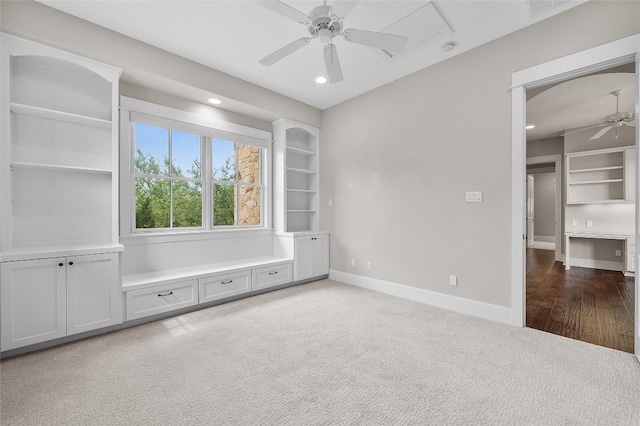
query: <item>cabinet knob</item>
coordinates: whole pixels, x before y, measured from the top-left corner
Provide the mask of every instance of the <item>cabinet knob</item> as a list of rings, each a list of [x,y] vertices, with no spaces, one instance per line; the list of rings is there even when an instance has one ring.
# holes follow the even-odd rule
[[[73,263],[72,261],[68,263],[70,266],[74,264]]]
[[[62,262],[58,264],[61,268],[64,264]]]

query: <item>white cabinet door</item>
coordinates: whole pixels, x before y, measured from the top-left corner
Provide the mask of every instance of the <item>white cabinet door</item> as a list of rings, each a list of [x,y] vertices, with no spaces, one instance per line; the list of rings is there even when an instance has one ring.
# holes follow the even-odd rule
[[[318,276],[329,274],[329,234],[320,234],[310,236],[299,236],[295,237],[294,266],[294,281],[304,280]]]
[[[66,258],[67,264],[67,334],[71,335],[104,327],[122,322],[122,297],[119,283],[118,254],[99,254],[70,257]]]
[[[314,260],[313,253],[313,241],[311,236],[300,236],[295,238],[294,247],[294,281],[304,280],[313,277]]]
[[[0,264],[1,328],[1,350],[4,351],[61,337],[66,336],[66,270],[64,257],[47,259],[12,262]]]
[[[314,276],[318,276],[325,275],[329,273],[329,235],[323,234],[312,238],[314,253],[313,252],[314,263]]]

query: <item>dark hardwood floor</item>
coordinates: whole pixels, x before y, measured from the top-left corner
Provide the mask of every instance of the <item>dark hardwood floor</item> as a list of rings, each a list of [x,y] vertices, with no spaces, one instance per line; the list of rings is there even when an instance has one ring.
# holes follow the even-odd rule
[[[527,327],[619,350],[633,353],[634,311],[634,278],[625,276],[619,272],[577,267],[573,266],[569,271],[565,271],[563,263],[554,261],[554,250],[527,249],[526,318]]]

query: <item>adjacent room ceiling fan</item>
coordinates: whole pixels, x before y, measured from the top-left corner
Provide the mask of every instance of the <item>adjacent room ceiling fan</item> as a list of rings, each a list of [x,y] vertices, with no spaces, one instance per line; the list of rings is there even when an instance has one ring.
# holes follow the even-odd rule
[[[337,51],[333,41],[334,37],[341,36],[348,42],[359,44],[397,53],[403,49],[407,41],[407,37],[358,29],[343,29],[343,20],[359,1],[336,0],[332,6],[327,6],[325,0],[323,5],[315,7],[308,15],[280,1],[274,0],[259,1],[258,4],[306,26],[310,36],[297,39],[263,58],[259,61],[262,65],[270,66],[310,43],[315,37],[325,44],[323,54],[327,72],[327,76],[330,83],[336,83],[343,80],[343,75]]]
[[[617,136],[617,128],[624,126],[634,126],[635,119],[632,112],[619,112],[619,97],[622,92],[621,90],[616,90],[610,93],[610,94],[616,97],[616,113],[608,116],[603,119],[603,123],[591,126],[565,133],[562,136],[596,128],[602,127],[602,129],[592,136],[589,140],[599,139],[610,130],[614,128],[616,132],[616,138]]]

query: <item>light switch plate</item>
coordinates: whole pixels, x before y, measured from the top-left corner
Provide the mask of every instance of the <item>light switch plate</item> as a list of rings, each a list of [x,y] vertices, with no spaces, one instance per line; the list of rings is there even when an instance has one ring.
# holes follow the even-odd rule
[[[574,226],[578,226],[578,221],[576,220],[572,220],[571,225]]]
[[[591,220],[587,220],[586,222],[586,226],[589,227],[593,227],[593,222]]]
[[[482,191],[473,191],[471,192],[466,192],[465,201],[468,202],[482,202],[483,196]]]

